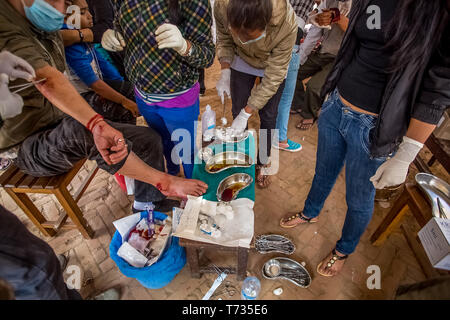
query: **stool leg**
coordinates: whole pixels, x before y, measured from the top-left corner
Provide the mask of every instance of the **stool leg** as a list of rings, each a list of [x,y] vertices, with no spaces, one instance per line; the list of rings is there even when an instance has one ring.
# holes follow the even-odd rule
[[[240,247],[238,249],[238,257],[237,276],[237,280],[240,281],[244,280],[246,278],[248,259],[248,249]]]
[[[61,188],[54,190],[54,194],[60,203],[67,213],[69,217],[76,226],[85,239],[92,239],[94,234],[93,230],[89,226],[84,218],[80,209],[66,188],[62,187]]]
[[[26,194],[16,193],[9,188],[5,188],[5,190],[17,204],[25,213],[28,217],[39,229],[45,236],[49,237],[53,237],[57,232],[53,229],[46,228],[42,226],[42,223],[46,222],[46,219],[37,208]]]
[[[191,247],[187,247],[185,248],[186,250],[187,260],[191,270],[191,277],[193,278],[197,278],[197,279],[201,277],[200,271],[198,249]]]
[[[371,237],[370,241],[374,246],[379,246],[386,240],[389,235],[398,224],[402,218],[408,210],[408,203],[409,195],[406,189],[405,190],[398,199],[393,206]]]

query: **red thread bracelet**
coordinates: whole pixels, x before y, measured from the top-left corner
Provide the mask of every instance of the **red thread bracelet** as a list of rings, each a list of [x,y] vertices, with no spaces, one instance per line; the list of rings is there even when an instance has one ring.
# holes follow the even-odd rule
[[[97,114],[93,116],[88,122],[86,126],[86,128],[90,131],[92,131],[92,127],[91,129],[93,122],[94,122],[99,118],[103,119],[103,116],[99,115],[101,114]]]
[[[100,118],[94,121],[94,122],[91,127],[91,130],[89,131],[93,132],[94,129],[100,122],[105,121],[103,117],[101,118]]]

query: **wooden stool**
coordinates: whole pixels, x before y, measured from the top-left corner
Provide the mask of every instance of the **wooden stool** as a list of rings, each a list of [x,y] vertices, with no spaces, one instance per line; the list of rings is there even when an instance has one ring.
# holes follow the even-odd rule
[[[432,209],[429,203],[419,187],[414,184],[406,184],[405,189],[392,208],[380,224],[371,237],[371,243],[376,246],[380,246],[400,223],[404,215],[410,210],[421,228],[425,226],[432,217]],[[432,267],[424,249],[420,243],[417,234],[412,231],[407,225],[401,225],[401,229],[407,241],[423,271],[427,278],[433,278],[446,273]]]
[[[13,165],[4,172],[0,177],[0,184],[18,205],[45,236],[51,237],[55,235],[60,228],[66,228],[70,229],[77,228],[85,239],[92,239],[94,233],[85,220],[77,203],[98,171],[98,167],[95,166],[72,197],[67,188],[67,187],[86,161],[85,159],[78,162],[68,173],[51,177],[35,177],[23,173],[20,169]],[[52,194],[56,196],[66,213],[61,215],[57,221],[48,221],[32,202],[26,193]],[[69,216],[73,224],[64,224]]]
[[[206,250],[212,250],[226,252],[232,252],[237,254],[237,267],[219,267],[220,270],[230,274],[237,274],[237,280],[240,281],[245,279],[246,275],[248,259],[248,248],[236,247],[228,247],[207,243],[189,240],[180,238],[179,243],[182,246],[186,248],[187,258],[191,271],[191,276],[194,278],[200,278],[202,273],[217,273],[216,269],[212,267],[201,267],[199,263],[199,250],[203,249]]]

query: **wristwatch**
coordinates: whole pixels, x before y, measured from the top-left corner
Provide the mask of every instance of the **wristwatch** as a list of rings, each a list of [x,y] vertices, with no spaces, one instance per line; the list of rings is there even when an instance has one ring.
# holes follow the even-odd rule
[[[77,30],[79,34],[80,39],[80,43],[83,43],[84,41],[84,36],[83,32],[79,29],[77,29]]]

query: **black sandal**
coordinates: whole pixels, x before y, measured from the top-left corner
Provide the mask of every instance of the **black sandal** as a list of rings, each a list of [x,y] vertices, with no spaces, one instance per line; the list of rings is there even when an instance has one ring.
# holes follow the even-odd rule
[[[348,259],[349,255],[341,256],[338,255],[335,248],[332,251],[332,256],[328,262],[326,268],[328,269],[332,267],[336,262],[337,261]],[[333,275],[326,274],[322,273],[319,271],[323,263],[323,260],[317,267],[317,272],[321,275],[327,277],[332,277]]]

